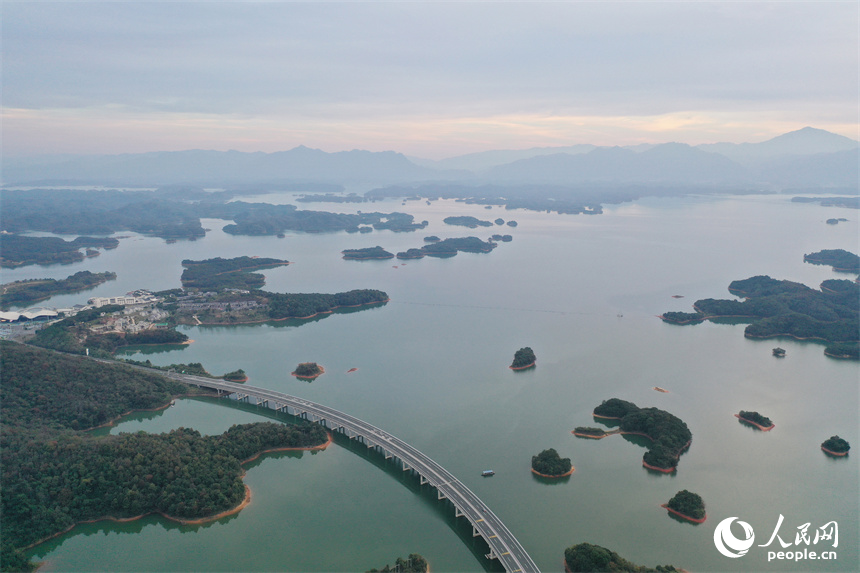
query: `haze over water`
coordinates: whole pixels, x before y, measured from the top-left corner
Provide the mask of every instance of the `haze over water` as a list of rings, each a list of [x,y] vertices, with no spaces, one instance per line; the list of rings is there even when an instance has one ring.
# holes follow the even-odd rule
[[[225,221],[203,221],[210,231],[202,241],[169,243],[137,235],[121,240],[118,248],[75,265],[4,270],[4,282],[25,278],[64,277],[79,270],[116,271],[119,278],[85,293],[55,297],[43,305],[61,306],[141,288],[178,288],[182,260],[246,255],[285,258],[296,264],[265,271],[268,291],[333,292],[378,287],[392,298],[385,306],[305,321],[229,327],[190,327],[182,330],[196,342],[180,349],[146,349],[125,355],[159,364],[199,362],[216,375],[243,367],[253,384],[316,401],[359,417],[407,441],[456,475],[501,517],[544,571],[561,571],[564,548],[584,541],[601,545],[640,565],[672,564],[693,571],[807,571],[811,563],[767,562],[767,548],[755,547],[739,560],[722,557],[713,546],[714,526],[733,515],[755,527],[757,544],[766,544],[781,513],[785,518],[780,537],[793,541],[796,528],[810,521],[812,530],[834,519],[839,524],[838,560],[811,564],[817,572],[858,570],[858,474],[856,456],[833,460],[822,453],[818,444],[835,433],[858,445],[858,364],[826,358],[821,344],[788,340],[747,340],[740,325],[672,326],[655,317],[667,310],[689,311],[697,298],[731,298],[726,286],[733,280],[763,274],[816,287],[827,278],[855,278],[803,262],[803,254],[825,249],[858,250],[857,211],[793,203],[784,195],[647,199],[606,208],[601,216],[577,216],[483,208],[450,201],[376,202],[374,211],[405,211],[431,224],[419,233],[290,234],[285,238],[228,236],[220,230]],[[268,455],[247,468],[253,503],[237,515],[206,526],[182,527],[154,517],[132,523],[84,525],[32,552],[48,571],[266,571],[364,571],[414,552],[426,556],[433,571],[481,571],[487,563],[447,509],[395,469],[383,469],[337,443],[321,453]],[[570,432],[576,426],[593,425],[592,408],[611,396],[664,409],[684,420],[693,433],[693,445],[681,458],[676,475],[655,475],[641,467],[642,442],[618,436],[600,440],[577,439]],[[219,434],[231,425],[264,419],[259,414],[211,401],[185,400],[161,413],[136,415],[111,430],[160,432],[183,426]],[[508,232],[515,238],[487,254],[460,254],[450,259],[343,261],[342,249],[380,245],[393,253],[422,245],[424,235],[485,237]],[[682,488],[701,494],[707,504],[708,522],[698,526],[672,519],[659,506]],[[546,483],[529,473],[531,456],[552,446],[577,469],[567,480]],[[443,225],[443,217],[456,214],[518,220],[519,226],[470,229]],[[751,430],[732,416],[741,409],[761,411],[777,424],[771,433]],[[539,357],[537,369],[516,373],[507,368],[516,349],[530,345]],[[310,384],[288,376],[297,362],[322,363],[327,373]],[[368,207],[309,203],[300,208],[343,211]],[[774,345],[787,349],[785,360],[770,356]],[[823,222],[830,216],[851,219],[834,227]],[[493,478],[480,478],[483,469],[495,469]]]

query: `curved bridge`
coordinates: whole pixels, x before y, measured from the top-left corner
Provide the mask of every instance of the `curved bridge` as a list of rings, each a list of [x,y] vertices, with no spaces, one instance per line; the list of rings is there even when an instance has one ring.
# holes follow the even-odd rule
[[[421,484],[431,484],[437,491],[438,499],[447,499],[454,505],[456,516],[464,516],[473,526],[473,536],[481,536],[490,547],[490,553],[485,556],[489,559],[498,559],[507,572],[539,572],[538,567],[506,526],[481,500],[453,475],[423,453],[394,436],[359,419],[331,408],[296,397],[262,388],[170,372],[171,377],[194,386],[215,389],[219,394],[234,395],[239,400],[298,416],[323,425],[330,430],[342,433],[382,452],[385,457],[399,459],[404,471],[411,471],[418,474]]]

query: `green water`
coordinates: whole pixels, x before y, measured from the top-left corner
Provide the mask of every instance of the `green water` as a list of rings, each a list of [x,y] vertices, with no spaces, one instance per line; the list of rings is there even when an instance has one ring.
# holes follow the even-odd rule
[[[329,293],[356,288],[379,288],[392,297],[385,306],[303,322],[184,329],[195,342],[180,349],[131,351],[126,356],[155,363],[200,362],[214,374],[244,368],[252,384],[296,395],[345,411],[393,433],[432,457],[472,489],[505,521],[543,571],[561,571],[564,548],[585,541],[609,547],[635,563],[651,566],[669,563],[693,571],[850,571],[858,569],[858,456],[835,460],[822,454],[818,444],[835,433],[858,446],[858,364],[825,358],[821,344],[788,340],[744,340],[742,325],[669,326],[654,317],[666,310],[688,310],[699,297],[728,298],[728,282],[762,273],[816,286],[826,278],[854,278],[801,262],[803,254],[827,248],[859,249],[856,211],[793,203],[778,195],[646,200],[609,208],[600,216],[567,216],[471,206],[449,201],[375,204],[374,211],[404,210],[431,222],[424,232],[233,237],[221,233],[222,221],[205,221],[211,232],[202,241],[170,243],[137,236],[122,240],[119,248],[74,266],[4,270],[4,281],[39,276],[65,276],[81,269],[116,271],[119,279],[84,294],[56,297],[44,305],[59,306],[139,288],[161,289],[179,286],[180,260],[251,255],[285,258],[296,264],[266,271],[268,290]],[[237,515],[205,526],[179,526],[160,518],[82,526],[32,551],[47,571],[257,571],[365,571],[415,551],[427,557],[433,571],[479,571],[489,566],[465,524],[403,473],[337,443],[321,453],[266,456],[248,468],[246,482],[253,491],[253,503]],[[664,409],[685,420],[695,437],[676,474],[658,475],[641,468],[642,443],[618,435],[604,440],[577,439],[570,432],[577,425],[596,425],[589,413],[610,396]],[[786,517],[779,536],[793,543],[797,527],[809,522],[811,531],[835,519],[840,530],[837,561],[766,562],[768,548],[754,547],[741,559],[722,557],[713,545],[714,527],[733,515],[755,527],[757,545],[766,543],[781,513]],[[210,401],[182,400],[163,412],[134,415],[110,431],[165,431],[182,425],[217,434],[233,424],[264,419],[251,409]],[[491,253],[409,261],[342,261],[340,250],[379,245],[393,252],[421,246],[423,235],[487,237],[496,232],[515,236]],[[701,494],[707,505],[708,521],[698,526],[670,518],[659,506],[682,488]],[[529,471],[531,456],[551,446],[572,460],[577,472],[562,483],[536,479]],[[469,230],[441,224],[452,213],[518,220],[519,227]],[[744,408],[770,416],[777,428],[765,434],[741,425],[732,415]],[[517,373],[507,369],[515,350],[524,345],[536,350],[538,368]],[[303,360],[322,363],[327,373],[309,384],[288,375]],[[824,223],[830,216],[853,219],[833,227]],[[788,351],[784,360],[770,356],[777,344]],[[309,205],[313,208],[343,210],[341,205]],[[483,469],[494,469],[494,478],[480,478]],[[834,549],[823,542],[808,549]]]

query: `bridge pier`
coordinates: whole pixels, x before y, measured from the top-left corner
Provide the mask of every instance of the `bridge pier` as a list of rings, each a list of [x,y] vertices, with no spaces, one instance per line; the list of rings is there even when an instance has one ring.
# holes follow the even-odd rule
[[[475,526],[473,524],[472,529],[472,534],[473,538],[476,537],[481,536],[481,534]]]
[[[461,517],[465,515],[459,508],[460,507],[455,506],[455,517]]]
[[[441,489],[437,489],[437,500],[440,500],[447,499]],[[459,511],[458,510],[455,505],[455,511]]]
[[[250,402],[250,396],[247,394],[240,393],[236,393],[237,397],[237,401],[242,402]]]
[[[420,485],[424,485],[430,482],[429,481],[429,480],[422,475],[419,474],[420,481]]]
[[[256,399],[256,404],[257,406],[268,407],[269,402],[268,399],[260,399],[258,396]]]

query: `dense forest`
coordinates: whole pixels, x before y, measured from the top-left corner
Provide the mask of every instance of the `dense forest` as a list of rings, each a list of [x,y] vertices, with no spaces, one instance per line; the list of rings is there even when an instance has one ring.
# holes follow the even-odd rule
[[[410,554],[407,559],[397,558],[393,567],[386,564],[382,569],[370,569],[367,573],[429,573],[429,565],[425,558],[418,554]]]
[[[498,245],[488,241],[483,241],[476,237],[467,237],[463,238],[449,238],[437,242],[424,245],[421,249],[427,256],[451,256],[455,255],[459,252],[482,253],[487,253],[493,250]]]
[[[450,216],[443,219],[443,223],[448,225],[463,226],[471,228],[484,227],[490,227],[494,224],[492,222],[478,219],[472,216]]]
[[[0,267],[9,268],[32,265],[68,264],[81,261],[85,258],[85,254],[80,251],[87,248],[87,257],[97,253],[96,248],[112,249],[117,247],[119,243],[118,239],[112,238],[98,238],[82,236],[70,241],[57,237],[37,237],[12,234],[5,234],[0,237]],[[5,213],[5,218],[10,215]]]
[[[269,300],[269,315],[270,319],[301,318],[310,317],[320,313],[325,313],[341,307],[354,307],[363,305],[384,303],[388,301],[388,295],[382,291],[370,289],[359,289],[335,294],[307,293],[264,293]]]
[[[620,430],[626,433],[643,434],[652,439],[649,448],[643,456],[643,463],[664,470],[676,469],[681,454],[685,451],[692,439],[692,434],[684,421],[667,412],[656,408],[640,408],[631,402],[613,398],[604,401],[594,409],[594,414],[599,417],[620,418]]]
[[[96,437],[80,430],[101,425],[131,410],[161,408],[175,395],[197,391],[176,382],[118,364],[106,364],[4,341],[0,343],[0,405],[2,409],[2,552],[2,570],[17,571],[29,569],[19,549],[71,527],[76,522],[104,517],[132,517],[157,511],[178,518],[194,518],[214,514],[236,506],[244,497],[241,462],[264,450],[285,447],[310,447],[326,442],[326,430],[315,424],[288,425],[268,423],[234,426],[220,436],[202,436],[194,430],[180,429],[159,436],[142,432]]]
[[[828,249],[809,254],[805,254],[803,260],[809,263],[819,265],[828,265],[832,267],[834,271],[843,272],[860,273],[860,256],[842,249]]]
[[[534,351],[529,347],[523,347],[515,352],[513,360],[509,368],[522,369],[534,365],[536,362],[536,357]]]
[[[701,497],[697,494],[686,490],[681,490],[668,501],[667,507],[683,515],[697,520],[705,518],[706,514],[705,509],[705,504]]]
[[[395,255],[387,251],[380,246],[355,249],[347,249],[342,251],[343,259],[350,260],[385,259],[389,259],[394,258]]]
[[[401,213],[370,213],[348,214],[298,210],[294,205],[278,205],[230,200],[244,192],[236,190],[210,192],[190,187],[166,187],[153,191],[80,190],[70,193],[66,190],[30,190],[26,192],[4,192],[0,197],[0,209],[3,213],[2,230],[12,233],[42,231],[63,234],[109,234],[121,231],[131,231],[168,239],[195,239],[205,235],[200,218],[214,218],[232,222],[224,227],[225,232],[236,235],[276,235],[291,231],[314,232],[357,231],[361,228],[400,231],[412,231],[425,228],[428,222],[415,223],[412,215]],[[260,189],[249,191],[259,195]]]
[[[204,290],[219,290],[227,288],[242,289],[260,289],[265,283],[265,277],[258,273],[248,272],[254,270],[267,269],[289,264],[289,261],[271,258],[242,256],[229,259],[215,258],[197,261],[191,260],[183,260],[182,264],[185,268],[180,279],[183,287]]]
[[[97,357],[110,358],[117,349],[124,346],[155,344],[180,344],[189,340],[186,335],[173,329],[156,329],[144,330],[134,333],[120,333],[116,332],[98,333],[91,331],[93,325],[103,323],[111,312],[121,311],[124,307],[119,305],[108,305],[83,311],[39,330],[31,342],[37,346],[74,354],[90,354]]]
[[[570,458],[562,458],[554,448],[549,448],[532,457],[531,464],[532,469],[539,474],[547,476],[562,476],[568,473],[572,470],[572,466]]]
[[[583,543],[566,548],[564,554],[564,559],[566,570],[572,573],[589,572],[630,572],[634,573],[675,572],[680,570],[670,565],[658,566],[654,569],[636,565],[622,558],[615,552],[603,547],[587,543]]]
[[[110,272],[94,273],[84,270],[76,273],[64,279],[37,279],[15,282],[2,285],[2,292],[0,292],[0,308],[6,309],[12,306],[27,306],[39,301],[44,300],[56,295],[78,292],[93,288],[105,282],[116,279],[116,273]]]
[[[322,374],[323,370],[317,363],[311,362],[306,362],[304,363],[299,363],[292,374],[300,378],[314,378]]]
[[[850,446],[848,442],[837,435],[830,437],[821,444],[822,448],[838,454],[845,454],[850,450]]]
[[[768,276],[756,276],[743,280],[736,280],[729,284],[729,292],[746,298],[742,301],[717,299],[704,299],[694,302],[695,313],[667,312],[660,316],[664,321],[679,324],[686,324],[719,317],[743,317],[751,323],[745,328],[745,336],[752,338],[763,338],[777,336],[789,336],[801,339],[821,339],[832,343],[857,341],[860,336],[860,285],[850,280],[829,279],[823,282],[819,291],[796,282],[774,279]]]
[[[756,411],[745,411],[741,410],[738,415],[741,420],[751,422],[756,425],[766,428],[773,426],[773,422],[767,417],[762,415]]]

